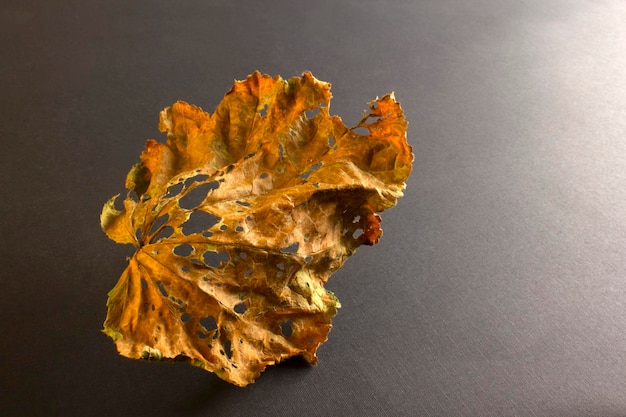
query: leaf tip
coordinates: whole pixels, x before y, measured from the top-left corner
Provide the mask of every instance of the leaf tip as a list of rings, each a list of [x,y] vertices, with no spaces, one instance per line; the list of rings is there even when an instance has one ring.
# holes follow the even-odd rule
[[[100,331],[105,334],[115,342],[116,342],[121,339],[123,335],[121,333],[114,330],[108,327],[105,327]]]

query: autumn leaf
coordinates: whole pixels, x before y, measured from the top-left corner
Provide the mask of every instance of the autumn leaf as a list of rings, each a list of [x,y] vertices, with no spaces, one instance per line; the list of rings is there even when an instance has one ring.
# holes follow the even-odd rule
[[[300,354],[313,365],[317,361],[316,350],[326,340],[340,302],[324,286],[328,279],[361,244],[374,245],[382,234],[378,212],[393,206],[402,195],[414,159],[405,134],[407,125],[402,109],[392,93],[371,102],[361,121],[353,128],[347,128],[338,116],[329,116],[330,85],[305,72],[302,77],[286,80],[257,73],[235,83],[212,115],[181,101],[161,111],[159,129],[167,134],[166,144],[148,140],[139,163],[130,170],[125,181],[129,193],[117,209],[115,196],[105,204],[101,216],[101,227],[114,242],[134,245],[136,250],[115,288],[109,293],[108,312],[103,331],[115,341],[119,353],[129,358],[185,360],[241,387],[253,382],[267,366]]]

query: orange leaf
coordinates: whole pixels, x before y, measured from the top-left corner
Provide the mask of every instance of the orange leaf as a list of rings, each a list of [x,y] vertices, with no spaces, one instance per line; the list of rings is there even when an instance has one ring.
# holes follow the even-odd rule
[[[284,79],[255,73],[234,85],[212,115],[181,101],[162,111],[159,128],[168,135],[164,144],[149,140],[139,162],[127,175],[126,185],[129,190],[121,211],[114,208],[115,197],[104,206],[100,222],[107,235],[116,242],[135,244],[136,251],[109,297],[104,332],[114,339],[119,353],[130,358],[159,359],[185,359],[240,387],[252,382],[267,366],[298,355],[315,364],[317,348],[325,341],[340,302],[323,286],[328,279],[361,244],[375,245],[381,236],[380,219],[376,213],[395,205],[410,173],[413,156],[405,135],[407,124],[402,110],[391,93],[370,103],[370,110],[355,128],[347,128],[338,116],[329,116],[330,85],[306,73],[300,78]],[[356,134],[356,127],[367,128],[368,135]]]

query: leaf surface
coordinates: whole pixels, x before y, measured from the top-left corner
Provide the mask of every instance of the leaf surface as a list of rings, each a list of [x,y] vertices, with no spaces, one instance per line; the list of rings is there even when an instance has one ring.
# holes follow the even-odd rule
[[[119,353],[127,357],[149,359],[184,359],[242,387],[252,382],[267,366],[298,355],[315,364],[317,348],[326,340],[340,302],[324,286],[331,274],[362,244],[374,245],[382,234],[378,212],[394,206],[402,194],[414,159],[405,135],[407,124],[402,110],[392,93],[372,102],[357,127],[347,128],[339,117],[329,115],[330,85],[307,74],[287,80],[255,73],[243,81],[236,81],[212,115],[182,101],[161,111],[159,128],[168,135],[165,143],[148,140],[139,162],[126,177],[128,194],[119,210],[114,206],[118,195],[105,204],[101,217],[102,230],[115,242],[135,245],[136,251],[109,297],[104,332],[115,341]]]

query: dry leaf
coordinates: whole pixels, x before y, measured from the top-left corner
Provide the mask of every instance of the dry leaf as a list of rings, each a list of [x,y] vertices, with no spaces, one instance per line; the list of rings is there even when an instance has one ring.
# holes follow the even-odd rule
[[[212,115],[181,101],[161,112],[159,129],[168,134],[165,145],[149,139],[139,164],[133,167],[125,180],[129,193],[119,211],[114,205],[117,195],[105,204],[101,217],[102,228],[113,241],[135,245],[136,251],[109,297],[104,332],[114,340],[120,354],[132,358],[157,359],[183,359],[241,387],[251,383],[269,365],[300,354],[311,363],[316,363],[316,350],[326,339],[340,302],[323,286],[328,279],[361,244],[375,245],[381,234],[379,212],[396,204],[411,170],[413,156],[405,135],[407,124],[400,106],[391,94],[370,103],[370,109],[355,128],[346,128],[339,117],[329,116],[330,84],[315,79],[310,73],[285,81],[255,72],[244,81],[237,81]],[[365,135],[357,134],[356,128],[364,128]]]

